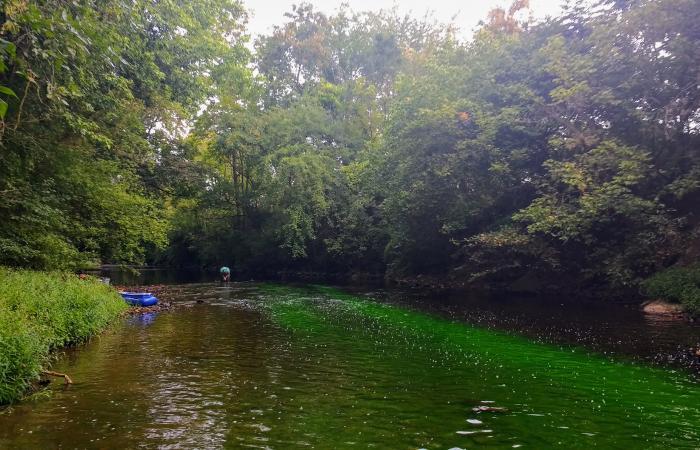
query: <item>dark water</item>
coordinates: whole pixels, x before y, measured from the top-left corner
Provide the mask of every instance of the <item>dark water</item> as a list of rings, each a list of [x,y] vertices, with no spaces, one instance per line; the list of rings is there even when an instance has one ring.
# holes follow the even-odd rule
[[[496,330],[511,332],[526,336],[537,342],[565,345],[579,345],[602,354],[649,364],[682,369],[693,373],[700,377],[700,358],[694,354],[700,347],[700,323],[690,323],[679,319],[644,314],[637,303],[624,304],[602,301],[598,302],[570,299],[506,296],[486,296],[482,294],[456,293],[445,295],[438,295],[425,292],[386,290],[369,291],[365,288],[354,289],[350,287],[346,289],[359,295],[426,312],[450,319]]]
[[[458,306],[453,298],[436,299],[428,313],[417,310],[415,297],[377,293],[381,302],[327,288],[242,284],[223,286],[204,284],[181,286],[180,307],[167,313],[128,318],[89,344],[66,354],[54,367],[71,375],[76,383],[67,389],[55,385],[49,398],[16,406],[0,416],[0,448],[335,448],[700,448],[700,385],[688,370],[656,367],[630,360],[637,351],[623,352],[623,348],[644,349],[645,359],[662,348],[673,348],[668,332],[689,342],[700,337],[695,327],[647,322],[636,310],[620,309],[618,315],[601,316],[589,309],[541,312],[544,306],[521,307],[516,304]],[[575,334],[587,347],[563,345],[567,320]],[[541,336],[546,344],[498,329],[522,326],[526,335]],[[508,408],[502,412],[473,412],[478,405]],[[614,353],[615,358],[585,349],[595,347]],[[464,324],[464,319],[481,325]]]
[[[111,284],[125,286],[148,285],[211,282],[218,279],[218,273],[216,270],[192,269],[179,269],[152,267],[124,268],[117,266],[105,266],[98,270],[88,271],[92,275],[109,278]]]

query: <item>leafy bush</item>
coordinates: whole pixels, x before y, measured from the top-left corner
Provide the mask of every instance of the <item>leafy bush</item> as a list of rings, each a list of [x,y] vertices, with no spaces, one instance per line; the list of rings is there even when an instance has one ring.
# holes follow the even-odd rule
[[[47,273],[0,268],[0,404],[10,403],[20,398],[29,388],[31,383],[49,363],[49,354],[51,350],[71,344],[83,342],[103,329],[124,310],[128,307],[114,289],[94,279],[81,280],[71,274],[57,272]]]
[[[680,302],[691,315],[700,316],[700,264],[687,267],[676,267],[667,269],[654,275],[643,282],[642,287],[643,293],[648,296],[662,298],[671,301]]]

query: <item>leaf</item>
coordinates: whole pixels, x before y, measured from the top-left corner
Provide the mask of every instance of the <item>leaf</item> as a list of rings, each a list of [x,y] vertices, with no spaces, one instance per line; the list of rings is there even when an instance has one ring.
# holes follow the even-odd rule
[[[14,59],[16,56],[16,47],[14,43],[5,40],[0,38],[0,53],[5,54],[11,59]]]
[[[5,86],[1,86],[0,84],[0,93],[2,93],[13,97],[18,98],[15,92],[11,89]]]
[[[0,119],[4,119],[5,116],[8,108],[8,103],[0,99]]]

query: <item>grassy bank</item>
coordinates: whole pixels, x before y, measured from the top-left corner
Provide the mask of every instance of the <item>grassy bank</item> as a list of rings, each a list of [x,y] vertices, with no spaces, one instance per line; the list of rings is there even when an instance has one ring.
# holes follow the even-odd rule
[[[124,310],[128,307],[114,289],[93,279],[81,280],[71,274],[55,272],[48,273],[0,268],[0,404],[11,403],[21,398],[49,363],[49,355],[52,350],[71,344],[82,342],[101,331]]]

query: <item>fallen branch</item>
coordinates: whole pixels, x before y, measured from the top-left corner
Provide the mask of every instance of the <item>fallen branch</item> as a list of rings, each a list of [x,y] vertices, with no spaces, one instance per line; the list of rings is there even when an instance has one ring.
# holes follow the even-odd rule
[[[66,374],[58,372],[50,371],[43,371],[42,374],[50,376],[60,377],[64,378],[65,382],[66,385],[71,384],[73,384],[72,379]]]

